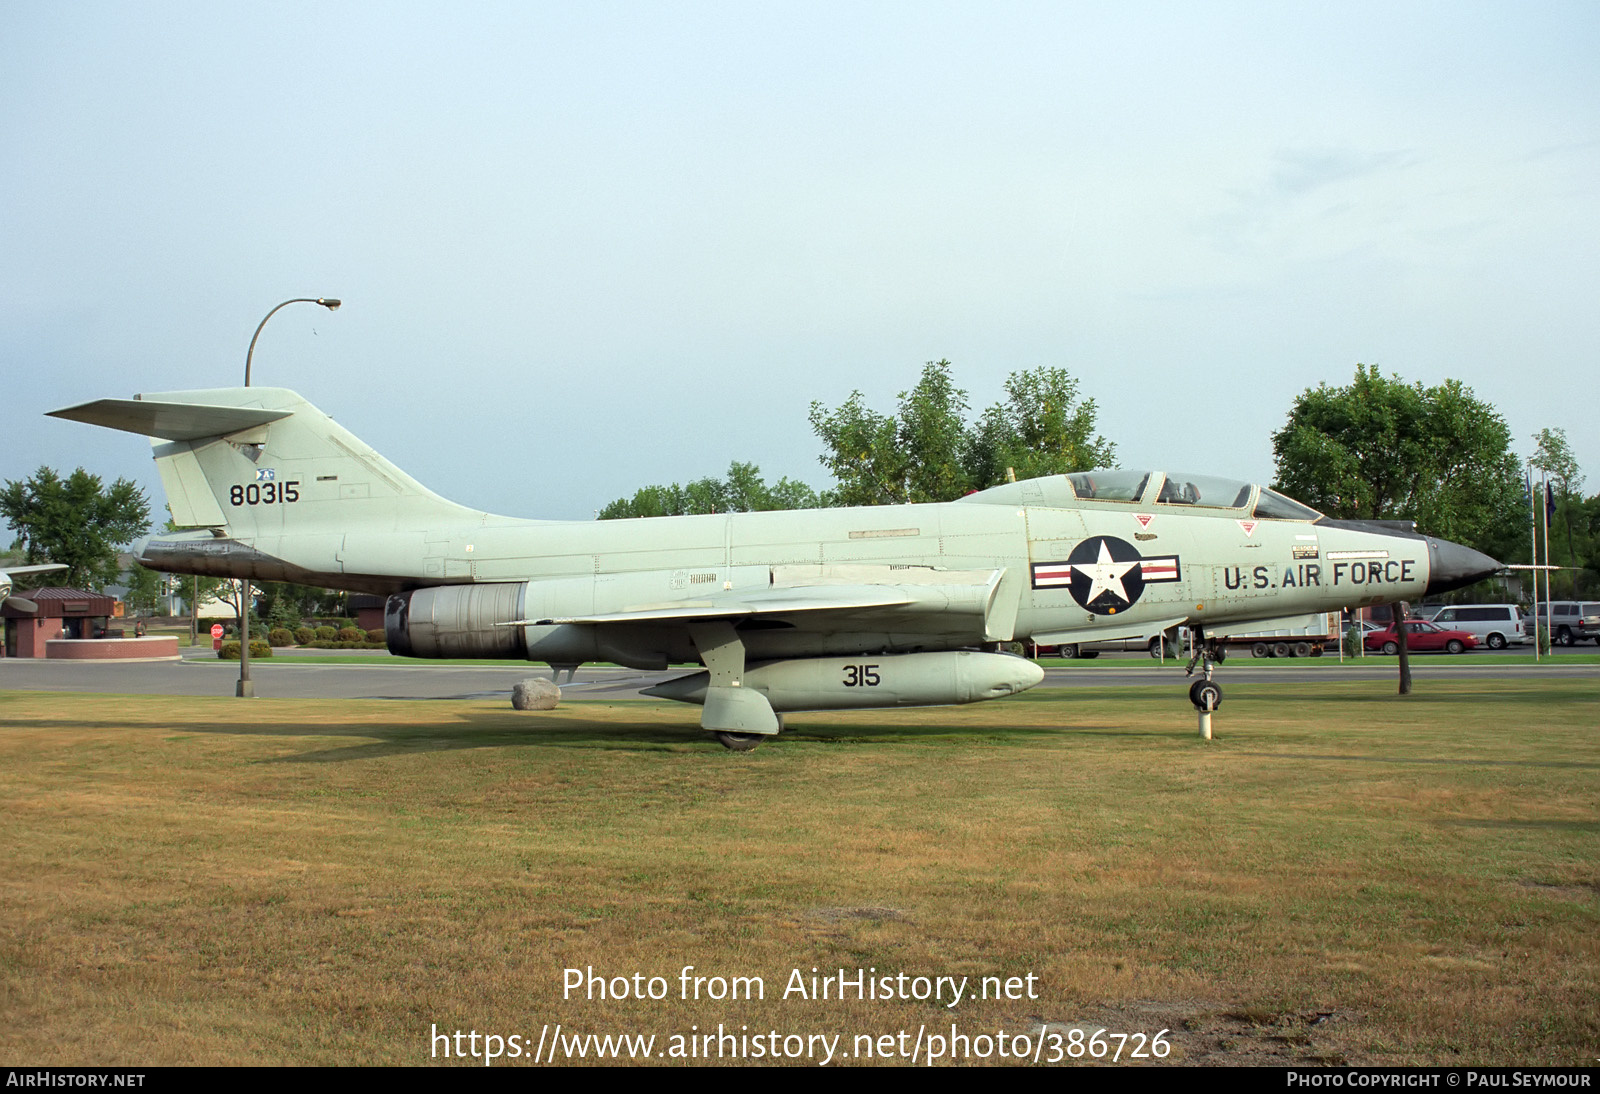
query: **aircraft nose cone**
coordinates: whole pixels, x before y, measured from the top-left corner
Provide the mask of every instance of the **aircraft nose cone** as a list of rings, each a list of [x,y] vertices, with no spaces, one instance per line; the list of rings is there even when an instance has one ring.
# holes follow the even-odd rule
[[[1425,595],[1431,595],[1467,586],[1492,575],[1503,568],[1499,562],[1486,554],[1451,541],[1428,537],[1430,568]]]

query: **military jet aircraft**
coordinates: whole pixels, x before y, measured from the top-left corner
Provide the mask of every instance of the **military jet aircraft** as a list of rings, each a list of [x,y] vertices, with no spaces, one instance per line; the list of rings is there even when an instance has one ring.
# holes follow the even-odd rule
[[[783,712],[972,702],[1021,692],[1043,679],[1034,663],[999,651],[1014,640],[1056,644],[1114,638],[1189,625],[1202,675],[1189,690],[1195,706],[1212,710],[1222,697],[1211,673],[1225,632],[1256,620],[1406,599],[1468,584],[1500,569],[1493,559],[1460,545],[1418,534],[1408,525],[1332,520],[1263,486],[1201,475],[1119,470],[1060,475],[999,485],[951,503],[580,522],[515,519],[473,510],[435,495],[291,390],[247,387],[101,400],[53,412],[55,416],[148,435],[176,524],[198,531],[157,536],[144,543],[139,562],[162,571],[290,582],[386,595],[386,634],[394,654],[424,657],[528,658],[559,669],[599,660],[647,670],[698,661],[706,670],[651,688],[653,695],[703,705],[702,725],[730,748],[745,750],[781,730]]]
[[[7,607],[30,613],[37,611],[37,604],[30,600],[12,595],[14,587],[13,577],[17,575],[53,571],[69,568],[66,564],[29,564],[31,565],[11,566],[0,569],[0,606]]]

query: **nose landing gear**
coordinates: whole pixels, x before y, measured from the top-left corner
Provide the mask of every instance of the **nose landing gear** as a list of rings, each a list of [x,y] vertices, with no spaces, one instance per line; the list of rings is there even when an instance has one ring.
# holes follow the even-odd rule
[[[1189,689],[1189,700],[1198,713],[1200,735],[1202,739],[1211,740],[1211,714],[1220,707],[1222,700],[1222,690],[1219,683],[1212,679],[1214,667],[1226,660],[1226,648],[1217,640],[1204,637],[1202,630],[1195,628],[1195,652],[1186,669],[1186,675],[1193,676],[1198,668],[1202,675],[1200,679],[1194,680]]]

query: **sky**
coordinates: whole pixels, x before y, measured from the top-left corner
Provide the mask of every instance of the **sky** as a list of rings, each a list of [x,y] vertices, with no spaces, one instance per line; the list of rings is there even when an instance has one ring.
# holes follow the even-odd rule
[[[10,3],[0,7],[0,348],[9,431],[0,479],[23,479],[41,465],[134,479],[164,499],[144,440],[43,415],[92,398],[239,385],[250,337],[271,307],[290,297],[340,297],[339,312],[297,304],[275,314],[254,350],[253,383],[294,388],[439,494],[509,516],[580,519],[645,485],[722,475],[733,460],[826,487],[807,410],[862,395],[885,412],[931,360],[948,359],[975,412],[999,400],[1009,373],[1060,366],[1077,377],[1121,463],[1271,481],[1271,436],[1305,388],[1349,383],[1359,362],[1428,386],[1456,377],[1503,415],[1523,458],[1537,429],[1564,428],[1594,493],[1600,472],[1600,5],[1575,3],[687,3]]]

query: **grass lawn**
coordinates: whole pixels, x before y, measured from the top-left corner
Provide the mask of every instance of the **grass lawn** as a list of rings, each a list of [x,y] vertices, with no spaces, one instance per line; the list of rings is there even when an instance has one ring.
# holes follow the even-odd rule
[[[791,716],[784,736],[747,755],[725,752],[696,730],[698,710],[664,703],[567,702],[550,714],[518,714],[502,703],[190,699],[0,692],[0,1056],[15,1064],[430,1063],[433,1029],[538,1039],[547,1022],[580,1033],[690,1034],[692,1029],[839,1035],[846,1062],[858,1035],[1089,1030],[1168,1035],[1172,1062],[1592,1064],[1600,1040],[1600,678],[1545,682],[1428,682],[1406,700],[1389,683],[1229,684],[1212,743],[1196,739],[1193,712],[1174,687],[1043,690],[977,707]],[[792,978],[885,975],[1034,978],[1036,998],[936,1001],[783,997]],[[665,1000],[563,998],[565,969],[663,978]],[[764,999],[681,1000],[680,969],[705,977],[760,977]]]

